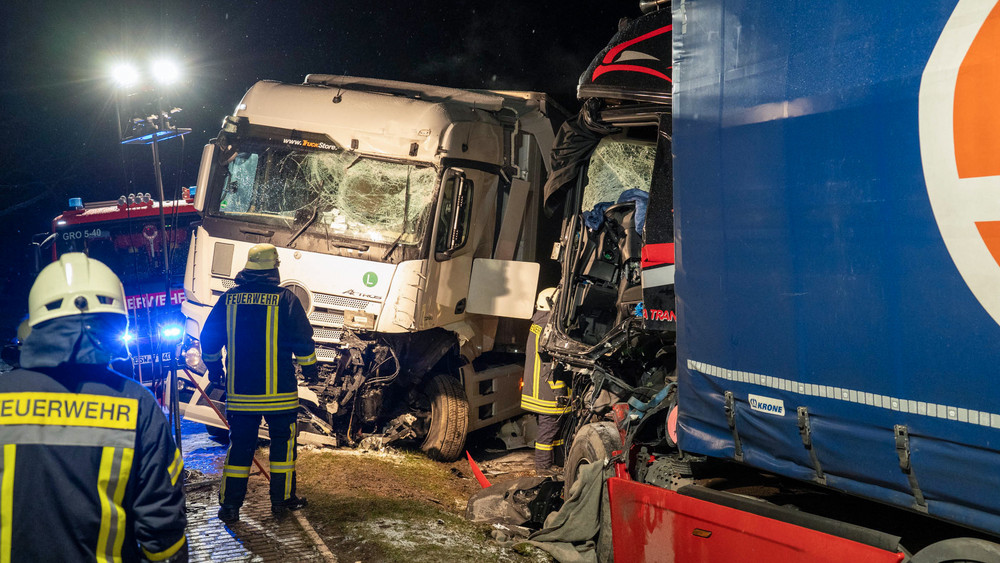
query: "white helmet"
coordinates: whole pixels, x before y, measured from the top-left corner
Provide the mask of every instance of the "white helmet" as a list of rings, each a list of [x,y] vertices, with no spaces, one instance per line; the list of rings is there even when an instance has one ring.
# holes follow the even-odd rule
[[[553,286],[542,290],[538,295],[536,302],[536,309],[540,311],[551,311],[551,303],[554,302],[557,290]]]
[[[121,282],[111,269],[98,260],[92,259],[81,253],[65,253],[58,260],[48,265],[40,272],[29,292],[29,326],[34,327],[43,322],[57,318],[88,313],[113,313],[127,317],[124,289]]]

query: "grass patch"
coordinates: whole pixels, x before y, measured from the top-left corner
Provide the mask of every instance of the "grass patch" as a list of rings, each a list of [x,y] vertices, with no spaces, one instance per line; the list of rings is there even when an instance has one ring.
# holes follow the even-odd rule
[[[447,561],[518,562],[551,560],[538,549],[524,554],[505,548],[490,540],[490,527],[467,522],[463,517],[468,497],[479,486],[454,476],[448,465],[434,462],[421,455],[408,453],[364,453],[353,450],[301,451],[297,467],[298,492],[310,500],[307,509],[309,521],[323,537],[332,551],[343,561],[375,561],[414,563]]]

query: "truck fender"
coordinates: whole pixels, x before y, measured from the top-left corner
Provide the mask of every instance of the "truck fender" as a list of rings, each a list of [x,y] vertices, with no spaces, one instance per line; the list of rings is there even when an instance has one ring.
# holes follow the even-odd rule
[[[912,563],[1000,563],[1000,545],[992,542],[980,539],[961,537],[939,541],[919,551],[909,560]]]

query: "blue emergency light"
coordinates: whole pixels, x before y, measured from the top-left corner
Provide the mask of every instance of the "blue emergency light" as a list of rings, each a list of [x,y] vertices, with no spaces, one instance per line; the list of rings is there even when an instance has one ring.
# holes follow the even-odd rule
[[[165,340],[176,340],[181,336],[183,332],[181,327],[176,325],[168,325],[161,328],[161,337]]]

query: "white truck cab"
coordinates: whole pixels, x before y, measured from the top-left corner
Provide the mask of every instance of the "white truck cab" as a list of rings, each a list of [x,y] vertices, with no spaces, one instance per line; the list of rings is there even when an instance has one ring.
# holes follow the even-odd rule
[[[519,415],[519,385],[524,342],[531,313],[539,282],[536,254],[542,182],[547,171],[553,128],[547,96],[532,92],[471,91],[384,80],[309,74],[302,85],[260,81],[248,91],[215,140],[204,148],[195,203],[204,220],[195,232],[185,273],[186,358],[193,371],[202,371],[197,342],[204,321],[218,296],[233,286],[251,245],[267,242],[279,248],[281,283],[299,297],[312,323],[322,377],[318,384],[300,387],[303,429],[325,441],[353,443],[372,435],[416,439],[433,458],[454,459],[460,454],[467,432]],[[187,417],[215,426],[222,425],[197,392],[180,393]]]

